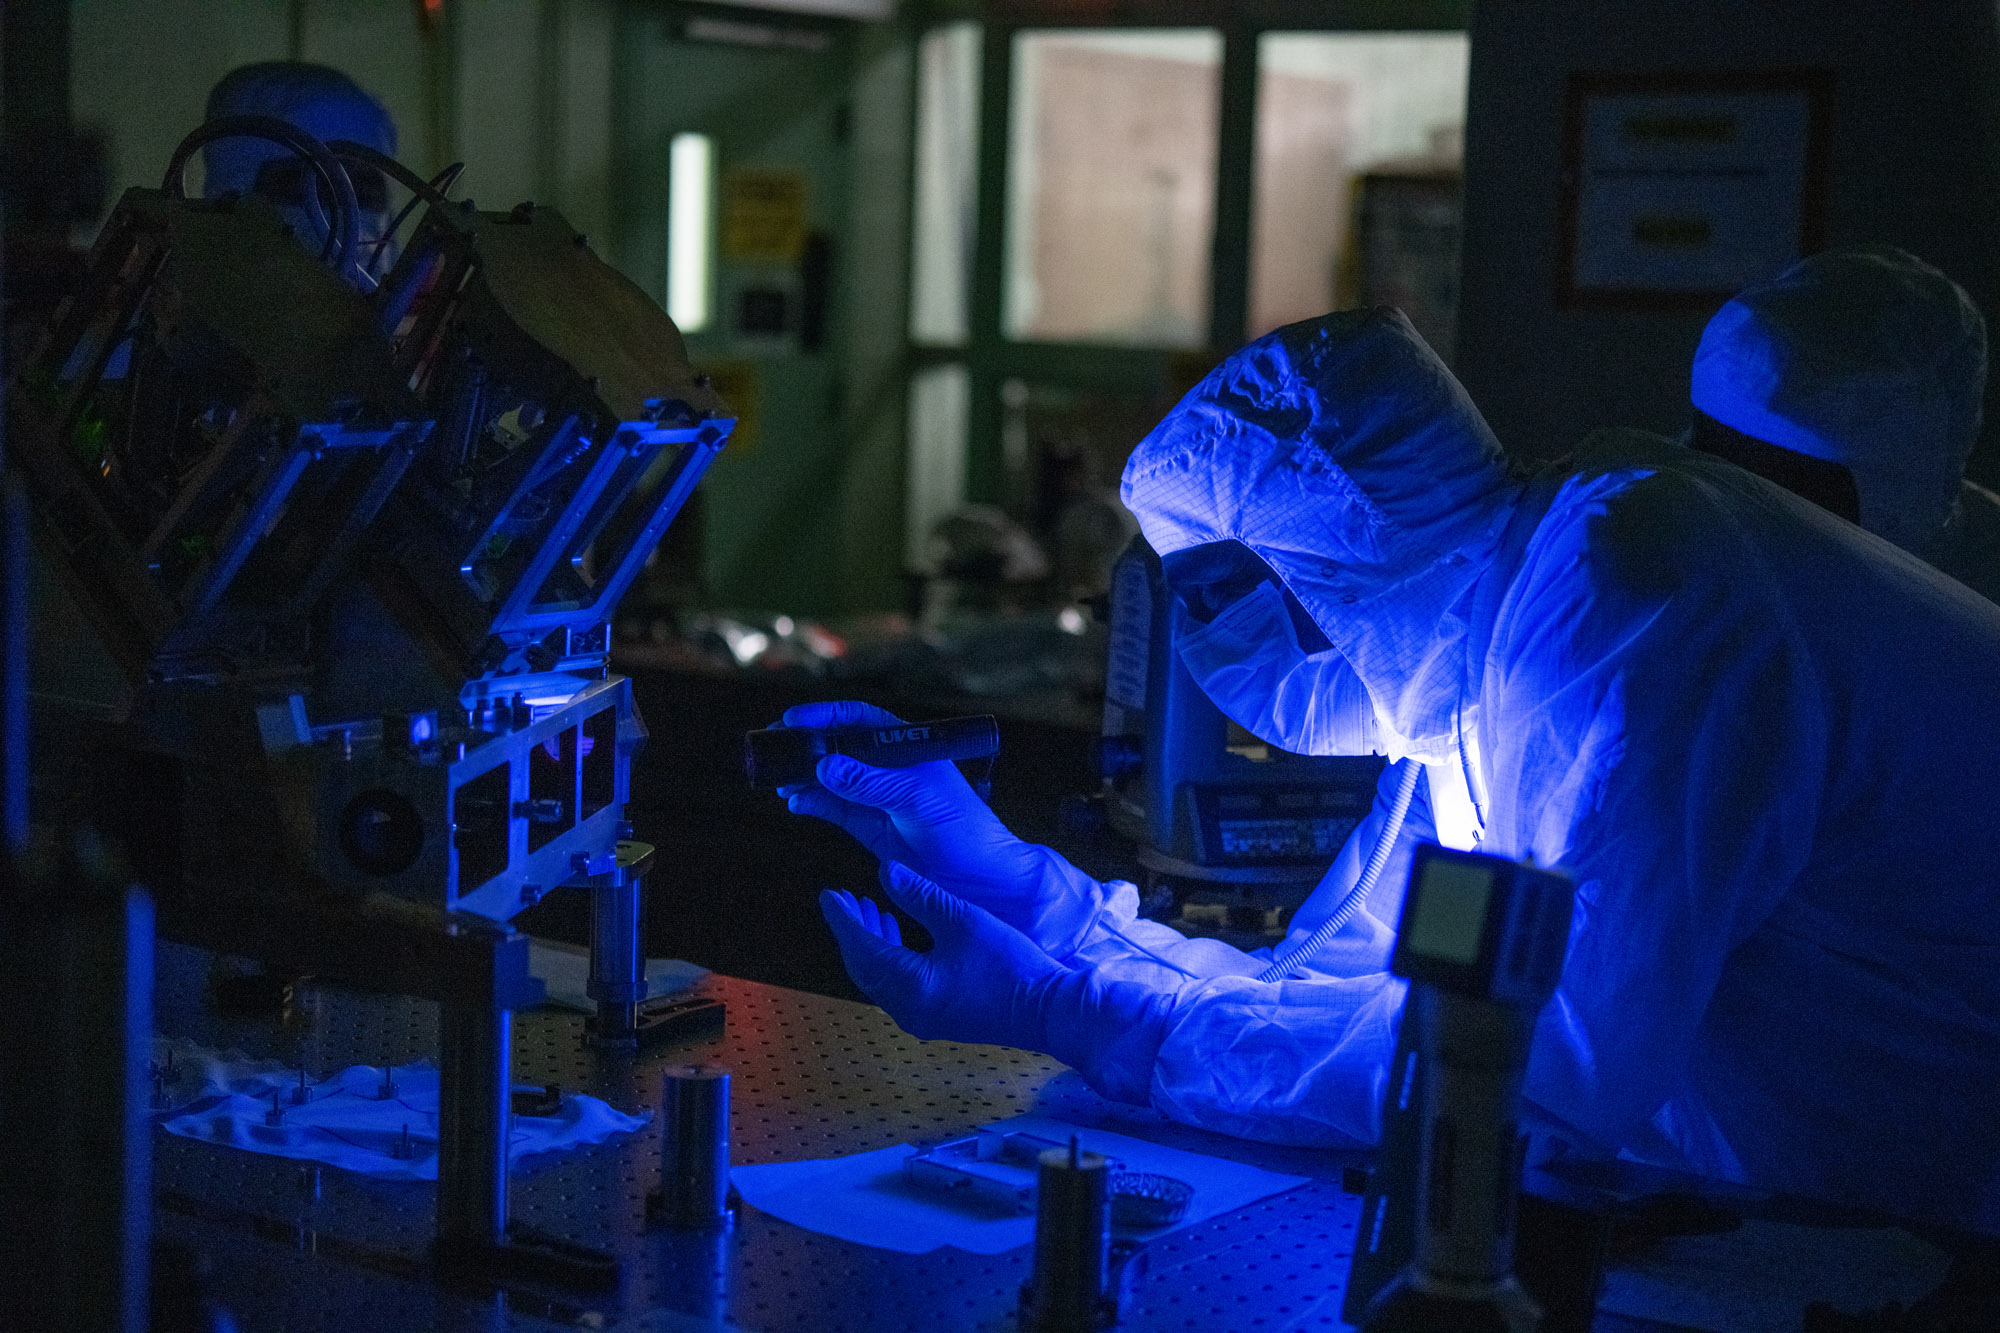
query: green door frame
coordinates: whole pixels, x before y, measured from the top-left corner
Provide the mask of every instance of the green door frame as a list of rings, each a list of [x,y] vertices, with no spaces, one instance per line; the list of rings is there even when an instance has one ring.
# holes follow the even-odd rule
[[[1073,7],[1016,2],[990,5],[982,28],[975,242],[968,305],[968,343],[962,348],[913,348],[910,368],[963,361],[970,375],[966,498],[974,502],[998,502],[1003,484],[1001,385],[1011,379],[1037,380],[1081,388],[1128,388],[1164,385],[1174,361],[1188,354],[1178,349],[1118,347],[1095,344],[1016,341],[1002,332],[1013,42],[1017,32],[1055,28],[1204,27],[1223,33],[1214,230],[1211,249],[1209,355],[1216,358],[1242,343],[1247,325],[1259,38],[1266,32],[1466,31],[1471,0],[1325,0],[1309,18],[1287,0],[1162,0],[1117,6],[1115,21],[1076,13]],[[917,26],[917,38],[924,28],[966,16],[943,12]]]

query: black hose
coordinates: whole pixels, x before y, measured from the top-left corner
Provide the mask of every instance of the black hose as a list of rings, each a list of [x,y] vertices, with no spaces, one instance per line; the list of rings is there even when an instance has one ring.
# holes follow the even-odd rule
[[[365,145],[346,140],[334,140],[326,142],[325,147],[334,157],[359,162],[373,167],[401,183],[415,194],[421,196],[438,205],[447,205],[449,201],[435,183],[424,179],[411,169],[393,158]],[[463,164],[454,164],[445,171],[463,170]]]
[[[223,116],[203,123],[183,139],[169,161],[162,188],[170,197],[185,198],[185,168],[195,151],[214,140],[232,137],[251,137],[276,142],[307,162],[328,188],[336,204],[338,223],[328,224],[314,189],[306,191],[306,202],[316,224],[327,226],[327,239],[320,256],[339,270],[354,266],[358,246],[359,208],[350,179],[336,157],[316,137],[275,116]]]
[[[374,244],[368,259],[368,266],[371,271],[379,261],[383,250],[398,232],[418,203],[427,200],[440,205],[449,204],[449,191],[466,167],[462,161],[446,166],[427,183],[427,191],[412,191],[412,196],[397,213]],[[399,163],[395,163],[399,170],[408,170]],[[336,149],[347,146],[342,142]],[[405,179],[399,174],[398,181]]]

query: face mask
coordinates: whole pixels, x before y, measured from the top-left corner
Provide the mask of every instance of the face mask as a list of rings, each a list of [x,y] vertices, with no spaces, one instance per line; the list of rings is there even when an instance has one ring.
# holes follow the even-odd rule
[[[1195,681],[1224,714],[1266,742],[1299,754],[1324,756],[1378,754],[1373,706],[1358,677],[1336,650],[1305,653],[1281,592],[1267,580],[1231,605],[1207,625],[1192,625],[1176,637],[1179,655]]]

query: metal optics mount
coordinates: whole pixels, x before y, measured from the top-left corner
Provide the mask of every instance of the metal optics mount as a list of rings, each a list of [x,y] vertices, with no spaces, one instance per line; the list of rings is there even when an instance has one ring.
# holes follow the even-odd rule
[[[457,1261],[517,1260],[586,1281],[604,1276],[596,1259],[510,1234],[506,1213],[509,1011],[539,998],[510,918],[549,890],[571,884],[594,894],[592,990],[601,1003],[596,1038],[617,1046],[640,1037],[639,894],[651,849],[629,841],[630,763],[645,734],[626,680],[608,674],[608,618],[734,426],[666,315],[547,208],[483,214],[365,148],[322,144],[283,122],[245,118],[200,129],[178,149],[163,190],[128,190],[94,246],[83,282],[60,309],[8,393],[10,459],[27,491],[43,556],[123,673],[130,696],[112,717],[56,716],[44,783],[78,815],[128,831],[126,855],[157,892],[162,934],[323,974],[432,996],[442,1004],[439,1254]],[[324,263],[258,198],[185,199],[179,170],[199,143],[234,133],[277,140],[330,185]],[[372,292],[357,257],[343,161],[366,160],[415,190],[425,207],[395,267]]]

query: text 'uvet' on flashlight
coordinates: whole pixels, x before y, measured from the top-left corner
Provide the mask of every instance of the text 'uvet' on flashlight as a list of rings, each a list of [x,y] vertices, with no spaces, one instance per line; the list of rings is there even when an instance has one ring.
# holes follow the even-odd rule
[[[991,760],[999,752],[999,730],[995,716],[982,715],[929,721],[880,725],[854,725],[828,728],[778,727],[748,732],[745,737],[745,769],[754,787],[774,787],[812,783],[818,761],[828,754],[840,754],[872,766],[901,768],[934,761]]]

